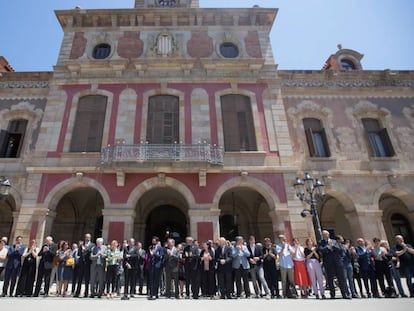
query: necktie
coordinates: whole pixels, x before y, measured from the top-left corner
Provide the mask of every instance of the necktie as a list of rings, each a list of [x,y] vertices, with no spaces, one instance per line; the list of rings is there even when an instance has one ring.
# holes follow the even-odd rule
[[[100,255],[97,259],[97,265],[101,265],[101,258]],[[97,253],[99,253],[101,249],[100,248],[99,246],[97,249]]]

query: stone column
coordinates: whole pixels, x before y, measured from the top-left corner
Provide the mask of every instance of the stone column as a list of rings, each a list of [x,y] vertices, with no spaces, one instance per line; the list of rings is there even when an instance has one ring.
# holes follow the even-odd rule
[[[273,233],[273,237],[269,237],[273,239],[273,241],[277,241],[277,237],[281,234],[287,235],[287,236],[291,235],[291,230],[292,230],[290,218],[290,212],[287,208],[279,209],[279,208],[275,211],[270,211],[269,213],[269,217],[270,217],[272,221]]]
[[[190,209],[188,212],[189,217],[190,225],[189,231],[191,236],[197,239],[199,234],[199,229],[203,229],[199,227],[205,224],[209,227],[207,223],[211,223],[212,228],[211,237],[214,241],[219,238],[220,231],[219,218],[220,214],[220,210],[216,209],[207,209],[209,210],[201,209]],[[208,232],[208,236],[210,236],[210,232]],[[204,241],[199,241],[202,242]]]
[[[344,216],[348,221],[351,229],[352,239],[355,240],[360,237],[371,240],[375,237],[382,239],[387,239],[386,233],[384,228],[382,216],[383,216],[383,212],[380,210],[373,210],[368,207],[363,210],[358,209],[350,213],[346,213]]]
[[[103,228],[102,233],[104,240],[109,242],[108,238],[112,239],[116,238],[119,240],[128,239],[133,237],[134,224],[135,214],[135,209],[128,206],[122,205],[124,206],[116,206],[106,207],[102,210],[103,220]],[[117,241],[121,243],[123,241]],[[108,236],[111,234],[113,236]]]

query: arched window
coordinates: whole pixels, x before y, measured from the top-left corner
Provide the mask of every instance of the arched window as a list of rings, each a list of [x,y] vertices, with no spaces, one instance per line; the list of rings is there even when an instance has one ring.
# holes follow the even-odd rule
[[[109,44],[103,43],[102,44],[98,44],[94,49],[92,55],[94,59],[104,59],[108,57],[110,55],[111,51],[111,47]]]
[[[70,151],[73,152],[100,152],[102,147],[102,140],[104,128],[107,100],[107,96],[95,95],[91,95],[80,98],[76,115],[74,127],[72,133],[72,137]]]
[[[393,236],[398,235],[402,235],[404,238],[405,242],[410,244],[414,243],[413,234],[410,224],[406,218],[403,215],[396,213],[391,216],[391,223]]]
[[[1,130],[0,135],[0,157],[5,158],[19,158],[21,151],[23,148],[23,143],[27,127],[28,121],[24,119],[18,119],[10,121],[7,130]]]
[[[394,150],[389,136],[386,128],[382,128],[378,120],[371,118],[363,118],[362,121],[367,136],[369,147],[370,152],[372,157],[391,157],[395,155],[395,151]]]
[[[319,119],[311,118],[304,118],[303,123],[304,127],[307,141],[310,155],[312,157],[330,157],[330,151],[328,143],[326,134],[321,122]]]
[[[349,71],[356,70],[356,66],[355,66],[354,62],[351,61],[347,59],[342,59],[340,63],[341,63],[342,70]]]
[[[179,141],[179,100],[177,96],[163,95],[149,97],[149,102],[148,111],[147,134],[147,141],[151,144],[172,144]]]
[[[221,103],[223,128],[225,151],[235,152],[240,151],[257,151],[254,123],[252,113],[250,99],[249,97],[241,95],[226,95],[221,97]]]

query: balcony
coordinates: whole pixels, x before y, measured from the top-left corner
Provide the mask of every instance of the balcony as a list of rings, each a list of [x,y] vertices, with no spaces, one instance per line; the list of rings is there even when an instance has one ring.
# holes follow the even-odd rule
[[[101,155],[101,164],[106,165],[117,164],[131,162],[139,163],[152,162],[196,162],[223,166],[224,154],[223,148],[206,144],[187,145],[181,144],[139,144],[135,145],[117,144],[116,145],[103,148]]]

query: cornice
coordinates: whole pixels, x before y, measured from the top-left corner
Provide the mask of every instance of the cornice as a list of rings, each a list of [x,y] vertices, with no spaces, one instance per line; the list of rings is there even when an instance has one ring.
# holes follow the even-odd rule
[[[75,28],[91,28],[142,27],[194,27],[208,27],[212,26],[227,27],[255,27],[263,29],[270,32],[279,9],[259,8],[229,9],[195,8],[141,8],[139,9],[96,10],[84,10],[80,9],[70,10],[59,10],[55,11],[58,20],[64,30]]]

